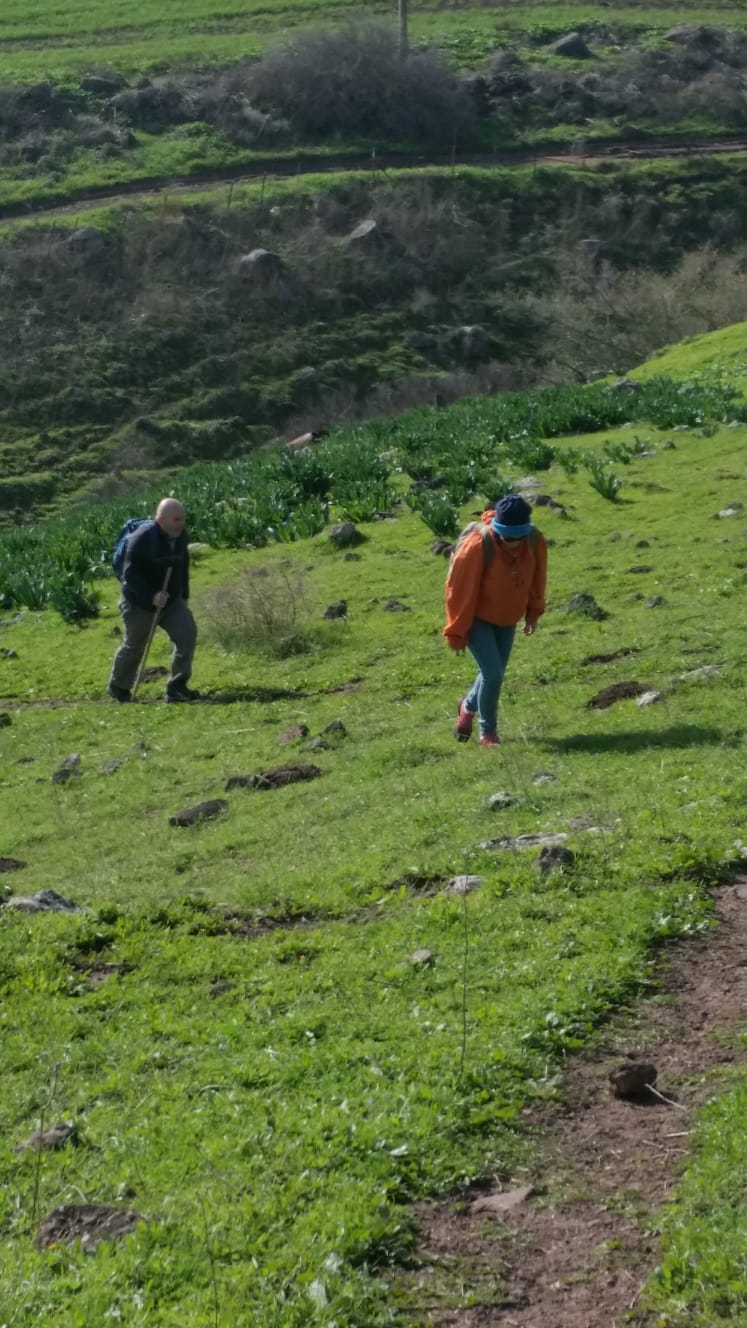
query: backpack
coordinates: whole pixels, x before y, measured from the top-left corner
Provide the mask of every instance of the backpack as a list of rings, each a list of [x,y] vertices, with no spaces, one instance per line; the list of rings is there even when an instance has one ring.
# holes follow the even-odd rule
[[[495,544],[492,534],[490,525],[483,522],[472,522],[465,527],[458,536],[451,555],[451,562],[453,562],[466,539],[474,531],[480,531],[483,550],[484,573],[491,566],[495,551]],[[536,550],[538,542],[538,531],[533,526],[528,537],[531,547]]]
[[[112,557],[111,564],[117,578],[121,581],[124,568],[127,546],[130,535],[140,527],[150,522],[151,518],[130,518],[122,527],[117,537]]]

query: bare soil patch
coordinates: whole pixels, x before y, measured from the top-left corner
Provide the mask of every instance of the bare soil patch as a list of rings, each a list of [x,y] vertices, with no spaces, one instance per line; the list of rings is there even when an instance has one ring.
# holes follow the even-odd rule
[[[654,1319],[639,1307],[640,1295],[656,1264],[658,1212],[671,1195],[688,1158],[688,1138],[697,1111],[719,1087],[719,1078],[747,1057],[736,1036],[744,1027],[747,1004],[747,876],[713,892],[718,929],[707,938],[678,944],[667,950],[660,963],[661,994],[631,1015],[613,1021],[602,1046],[569,1067],[562,1108],[527,1112],[527,1122],[542,1127],[546,1137],[532,1174],[488,1182],[481,1196],[525,1192],[491,1211],[472,1194],[466,1201],[417,1204],[415,1212],[420,1228],[417,1269],[401,1279],[415,1303],[420,1302],[417,1322],[435,1328],[486,1328],[489,1324],[519,1328],[625,1328],[653,1328]],[[651,1093],[629,1101],[611,1095],[609,1075],[631,1053],[656,1065],[658,1090],[669,1102]]]

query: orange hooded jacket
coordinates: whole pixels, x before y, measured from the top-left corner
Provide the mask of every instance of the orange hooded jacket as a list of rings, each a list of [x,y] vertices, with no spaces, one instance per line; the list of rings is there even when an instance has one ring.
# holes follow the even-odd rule
[[[446,608],[447,622],[443,633],[451,649],[461,650],[466,647],[468,634],[475,618],[500,626],[514,626],[528,613],[537,618],[544,614],[547,564],[547,545],[544,537],[538,530],[536,544],[528,538],[512,544],[490,534],[495,543],[495,552],[489,567],[485,569],[482,531],[476,529],[468,535],[451,564],[446,584]],[[482,513],[482,522],[491,526],[495,513],[493,509]]]

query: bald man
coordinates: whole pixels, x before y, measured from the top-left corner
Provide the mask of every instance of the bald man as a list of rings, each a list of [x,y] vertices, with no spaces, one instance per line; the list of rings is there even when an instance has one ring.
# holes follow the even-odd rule
[[[115,657],[107,691],[115,701],[122,703],[132,701],[131,690],[134,684],[156,611],[161,610],[159,625],[166,631],[174,646],[170,676],[167,683],[166,698],[167,702],[188,702],[198,699],[199,694],[188,686],[198,631],[187,602],[189,597],[189,560],[184,507],[174,498],[165,498],[159,503],[154,519],[142,525],[128,538],[122,576],[122,589],[119,607],[124,623],[124,639]],[[167,591],[163,590],[166,573],[171,569]]]

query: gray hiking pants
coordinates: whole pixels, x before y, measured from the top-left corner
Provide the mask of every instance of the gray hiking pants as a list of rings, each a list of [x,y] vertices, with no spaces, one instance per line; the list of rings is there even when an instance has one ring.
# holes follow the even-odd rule
[[[129,691],[134,684],[153,620],[155,610],[147,610],[122,598],[119,605],[124,625],[124,639],[114,658],[109,685]],[[168,635],[174,646],[171,664],[171,681],[178,678],[185,683],[190,677],[197,636],[197,628],[192,614],[186,602],[180,597],[168,601],[159,619],[159,625]]]

